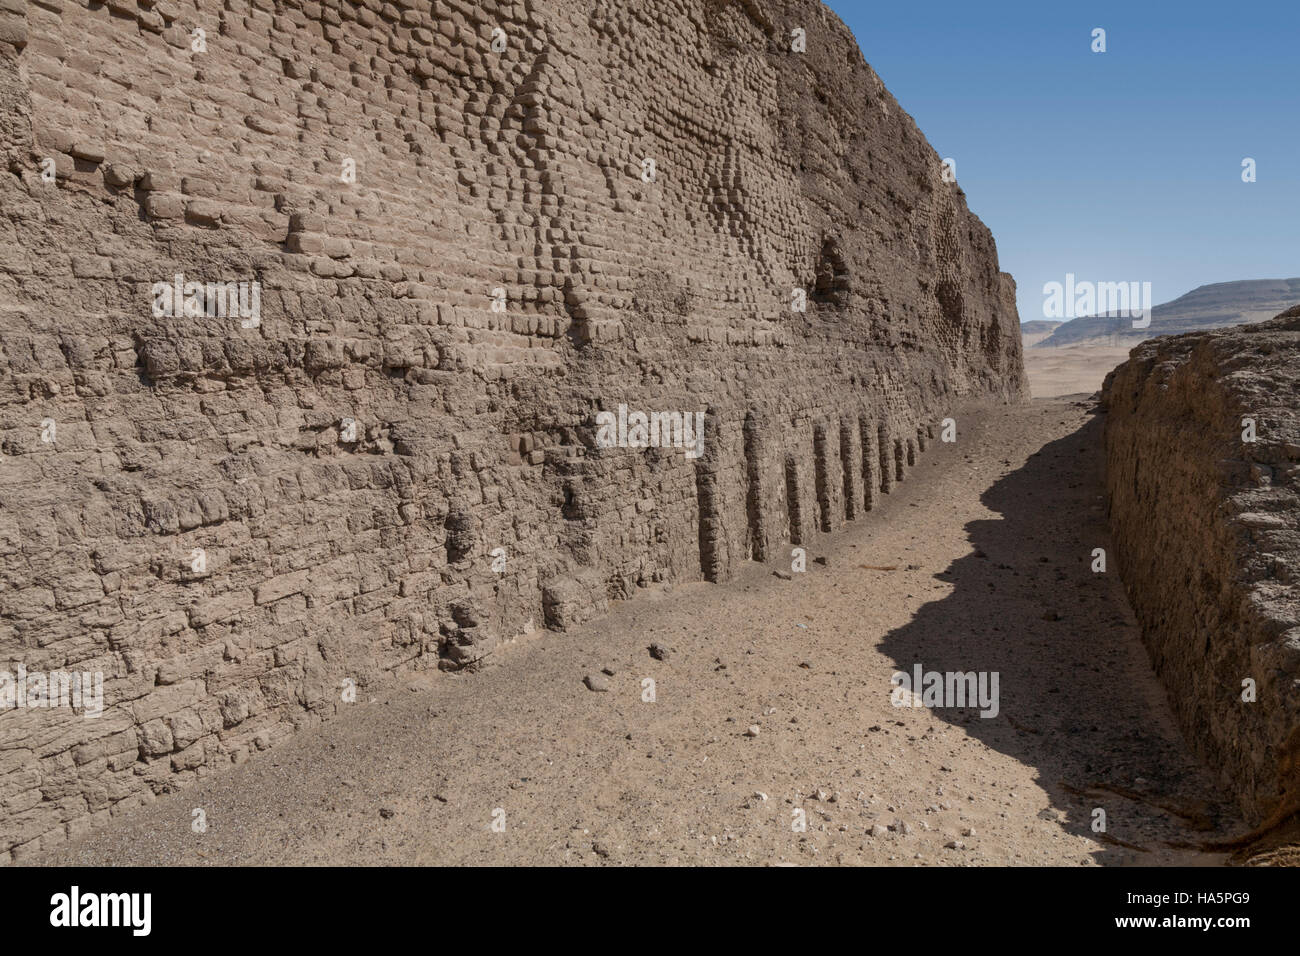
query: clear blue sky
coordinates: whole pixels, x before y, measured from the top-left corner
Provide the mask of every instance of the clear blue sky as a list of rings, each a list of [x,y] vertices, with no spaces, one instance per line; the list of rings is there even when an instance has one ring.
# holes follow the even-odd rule
[[[1201,284],[1239,279],[1300,277],[1300,0],[1221,2],[1158,0],[930,0],[898,3],[861,0],[826,0],[856,35],[865,57],[942,157],[953,157],[970,207],[994,231],[1002,268],[1018,280],[1021,321],[1043,318],[1043,283],[1064,282],[1067,271],[1090,281],[1151,281],[1154,302],[1166,302]],[[1257,160],[1257,182],[1241,182],[1243,158]],[[1092,30],[1105,28],[1107,53],[1092,53]]]

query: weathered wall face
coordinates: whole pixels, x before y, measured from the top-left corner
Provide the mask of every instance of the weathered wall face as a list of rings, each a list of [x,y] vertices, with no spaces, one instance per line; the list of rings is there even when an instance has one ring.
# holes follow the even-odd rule
[[[1104,394],[1111,517],[1123,576],[1151,655],[1189,742],[1221,775],[1251,817],[1262,818],[1281,808],[1300,809],[1300,768],[1296,764],[1300,722],[1300,406],[1300,308],[1262,325],[1151,340],[1134,350],[1132,358],[1109,376]],[[1256,701],[1243,701],[1244,679],[1256,682]],[[1254,420],[1256,441],[1244,441],[1243,419]]]
[[[845,27],[816,2],[665,0],[643,5],[589,0],[358,2],[0,1],[0,115],[6,166],[0,184],[0,667],[104,672],[104,715],[36,708],[0,712],[0,856],[22,856],[330,715],[346,677],[363,687],[402,668],[472,664],[501,640],[535,627],[564,628],[657,581],[716,580],[862,514],[923,444],[926,427],[959,396],[1017,398],[1024,390],[1012,279],[998,270],[994,243],[913,123],[866,64]],[[595,414],[623,403],[633,410],[707,412],[705,453],[596,447]],[[157,316],[155,286],[179,274],[194,282],[259,282],[258,315],[221,315],[213,292],[203,315]],[[791,51],[792,29],[806,29],[807,53]],[[807,312],[791,311],[794,289],[807,294]]]

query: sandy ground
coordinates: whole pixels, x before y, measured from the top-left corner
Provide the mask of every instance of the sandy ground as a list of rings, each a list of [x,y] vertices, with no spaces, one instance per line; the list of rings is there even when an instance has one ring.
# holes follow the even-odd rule
[[[478,674],[417,674],[310,733],[121,818],[44,861],[92,864],[867,864],[900,865],[1217,863],[1223,857],[1172,850],[1164,843],[1242,829],[1223,797],[1188,754],[1148,663],[1117,577],[1090,571],[1091,549],[1108,546],[1099,480],[1099,420],[1078,397],[959,414],[957,444],[934,443],[883,506],[808,548],[827,562],[785,581],[758,564],[727,585],[698,584],[645,593],[594,624],[563,634],[544,632],[503,649]],[[987,720],[971,709],[892,707],[890,677],[916,661],[928,670],[999,671],[1001,712]],[[588,691],[583,678],[610,669],[608,692]],[[1106,811],[1107,833],[1090,830],[1095,807]],[[193,809],[206,811],[207,832],[191,830]],[[646,677],[655,680],[655,702],[642,701]],[[649,655],[652,642],[668,648],[666,660]]]
[[[1025,347],[1024,352],[1025,369],[1029,377],[1032,397],[1037,398],[1051,398],[1079,393],[1090,394],[1099,390],[1107,374],[1129,357],[1130,347],[1079,346],[1064,348],[1041,348]]]

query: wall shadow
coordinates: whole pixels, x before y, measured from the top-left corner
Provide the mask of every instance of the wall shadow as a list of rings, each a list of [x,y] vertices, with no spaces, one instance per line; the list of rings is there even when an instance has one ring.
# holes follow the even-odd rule
[[[1203,840],[1238,823],[1235,808],[1189,751],[1175,725],[1163,689],[1152,670],[1117,573],[1104,513],[1101,448],[1104,415],[1096,414],[1084,427],[1043,447],[1023,465],[995,482],[980,500],[999,517],[966,524],[973,551],[934,576],[956,588],[948,596],[925,605],[910,623],[887,634],[880,647],[906,673],[919,662],[927,672],[999,672],[1000,710],[996,717],[981,718],[977,706],[931,708],[932,719],[950,722],[992,748],[1032,767],[1053,805],[1039,817],[1099,842],[1093,859],[1106,864],[1154,863],[1169,841]],[[1107,549],[1108,573],[1093,573],[1093,548]],[[1091,827],[1096,806],[1107,811],[1107,833],[1095,834]],[[1005,797],[1004,790],[989,790],[989,796]]]

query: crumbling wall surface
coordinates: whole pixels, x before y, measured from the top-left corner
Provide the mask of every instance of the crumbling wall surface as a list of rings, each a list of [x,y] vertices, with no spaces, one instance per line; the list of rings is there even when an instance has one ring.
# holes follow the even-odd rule
[[[1261,325],[1151,340],[1134,350],[1130,359],[1111,374],[1105,386],[1107,478],[1111,517],[1121,572],[1152,658],[1190,744],[1216,769],[1253,819],[1300,807],[1300,779],[1295,762],[1300,735],[1300,403],[1300,308]]]
[[[104,817],[245,756],[344,707],[349,680],[361,690],[405,668],[472,666],[501,641],[536,628],[566,628],[657,582],[724,580],[746,560],[768,560],[864,514],[923,448],[932,423],[958,399],[1014,399],[1025,393],[1012,279],[999,272],[994,244],[931,149],[830,12],[811,1],[623,0],[223,0],[34,0],[0,5],[0,669],[103,673],[103,715],[39,706],[39,694],[0,712],[0,857],[22,859]],[[701,413],[705,442],[694,450],[602,446],[596,413],[627,411]]]

